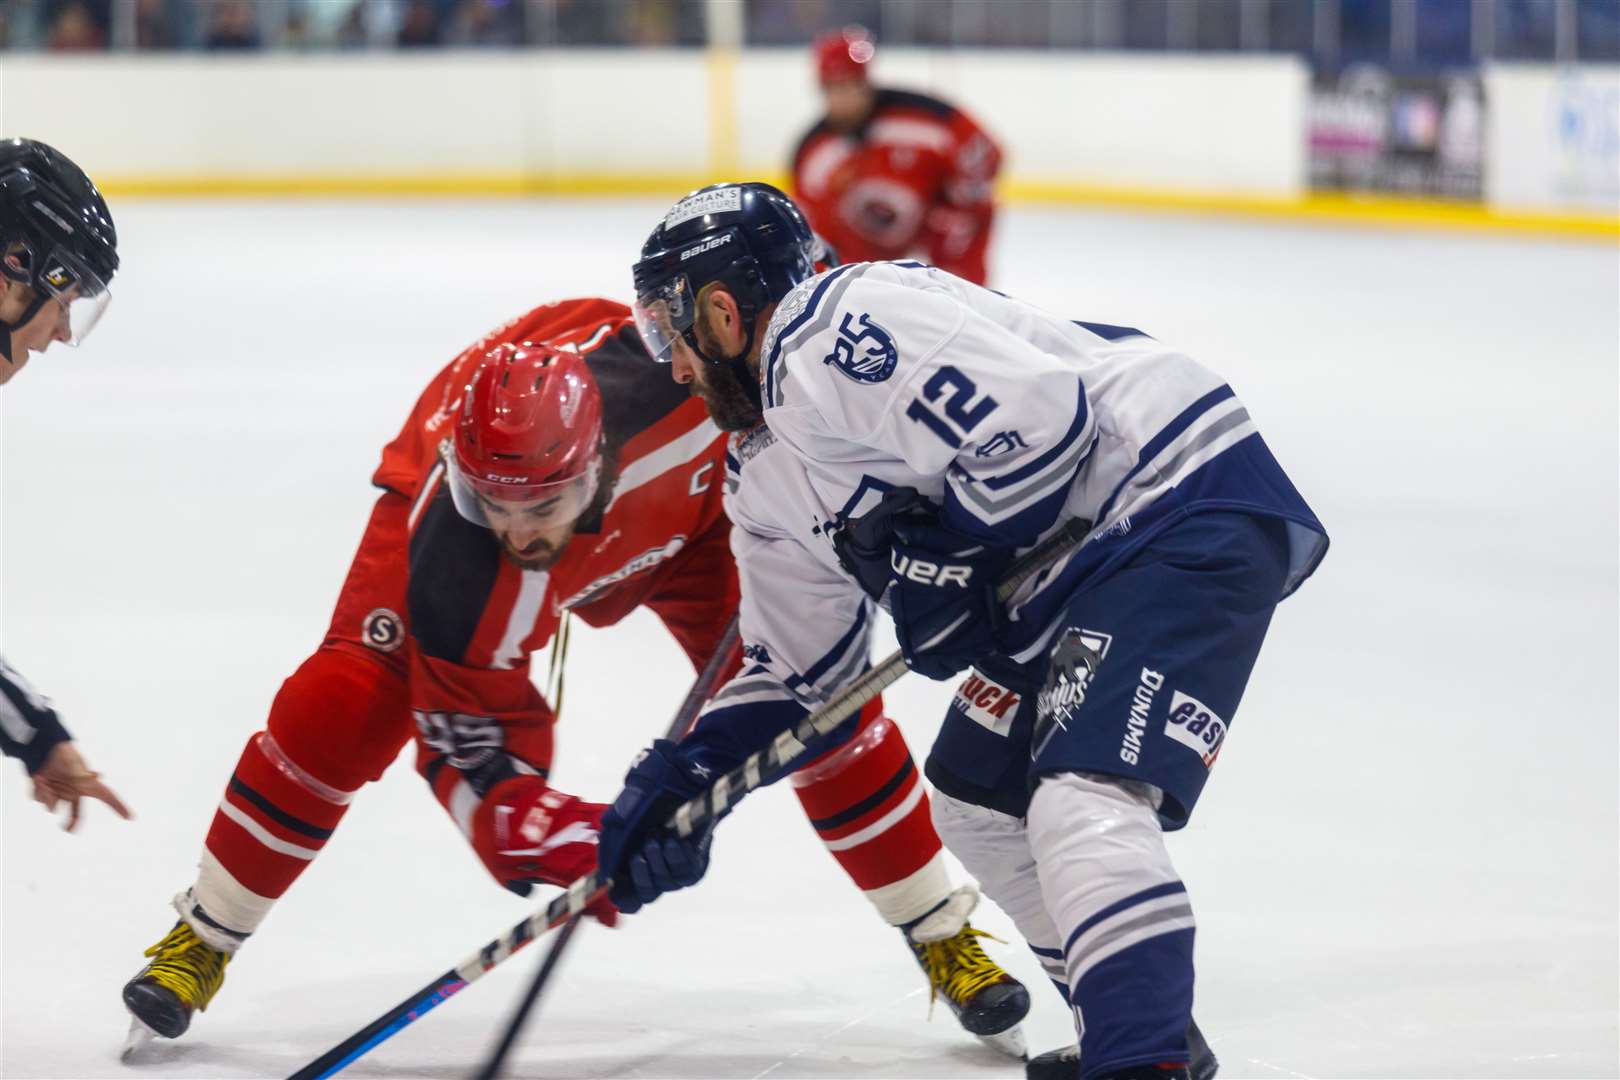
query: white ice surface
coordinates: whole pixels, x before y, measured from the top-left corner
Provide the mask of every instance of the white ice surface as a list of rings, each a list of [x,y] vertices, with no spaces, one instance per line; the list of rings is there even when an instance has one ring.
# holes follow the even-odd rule
[[[1200,916],[1198,1014],[1230,1077],[1617,1075],[1617,384],[1620,263],[1612,246],[1092,213],[1012,212],[998,240],[999,285],[1073,317],[1135,325],[1183,347],[1229,377],[1335,541],[1321,572],[1280,610],[1227,747],[1193,824],[1170,842]],[[107,317],[85,348],[40,358],[3,393],[3,628],[5,655],[56,700],[88,755],[139,812],[129,825],[94,807],[79,836],[65,836],[30,802],[16,766],[4,766],[2,1073],[8,1077],[282,1077],[530,911],[487,879],[406,760],[364,794],[329,847],[230,968],[227,987],[188,1036],[128,1071],[115,1060],[126,1020],[117,992],[167,926],[235,757],[283,679],[318,641],[371,501],[366,478],[424,380],[469,339],[543,298],[626,292],[628,263],[662,206],[648,203],[119,204],[124,264]],[[818,847],[785,789],[760,793],[721,830],[710,880],[609,931],[583,931],[517,1057],[515,1076],[544,1077],[1019,1076],[936,1014],[904,949]],[[607,797],[632,752],[665,724],[691,676],[654,620],[577,635],[555,782]],[[479,1058],[540,955],[534,948],[391,1040],[350,1071],[354,1076],[462,1076]],[[1033,1048],[1067,1042],[1067,1015],[1021,944],[992,948],[1033,989]],[[889,698],[920,759],[942,714],[949,687],[910,677]],[[1006,919],[986,910],[980,924],[1011,939]]]

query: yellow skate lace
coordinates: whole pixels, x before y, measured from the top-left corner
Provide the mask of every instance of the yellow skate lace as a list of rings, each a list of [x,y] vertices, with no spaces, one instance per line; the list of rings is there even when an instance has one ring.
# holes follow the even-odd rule
[[[1002,939],[967,924],[952,938],[912,945],[921,954],[930,984],[930,1018],[935,1000],[942,993],[959,1007],[964,1005],[980,991],[1008,978],[1007,974],[984,952],[976,939],[983,937],[1005,944]]]
[[[204,1011],[221,986],[230,956],[201,940],[187,923],[181,921],[162,939],[143,954],[154,959],[143,975],[176,994],[186,1005]]]

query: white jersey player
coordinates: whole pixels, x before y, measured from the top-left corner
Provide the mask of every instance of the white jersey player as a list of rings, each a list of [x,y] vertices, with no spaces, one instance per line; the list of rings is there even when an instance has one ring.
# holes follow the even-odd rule
[[[603,825],[600,868],[643,901],[695,881],[707,867],[707,840],[680,840],[659,828],[671,808],[833,695],[866,667],[874,599],[890,609],[909,666],[936,679],[970,670],[927,761],[940,836],[1011,916],[1073,1011],[1079,1046],[1031,1063],[1032,1076],[1210,1076],[1214,1062],[1191,1027],[1193,919],[1186,891],[1169,860],[1161,833],[1186,824],[1224,740],[1275,606],[1312,572],[1328,546],[1324,530],[1266,448],[1245,408],[1217,375],[1135,329],[1065,320],[920,263],[857,263],[810,276],[806,254],[813,241],[789,200],[765,184],[705,188],[676,204],[648,241],[636,266],[639,318],[646,343],[734,435],[726,476],[749,665],[712,701],[691,737],[640,758]],[[1065,526],[1086,539],[1000,605],[993,586],[1016,554]]]

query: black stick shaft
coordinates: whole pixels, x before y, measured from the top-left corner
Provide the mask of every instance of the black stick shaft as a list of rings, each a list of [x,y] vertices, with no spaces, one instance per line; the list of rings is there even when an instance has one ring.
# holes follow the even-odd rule
[[[547,953],[542,964],[527,990],[519,1007],[510,1020],[496,1049],[476,1075],[476,1080],[495,1080],[500,1074],[506,1059],[547,983],[580,925],[583,916],[574,915],[564,926]]]
[[[529,986],[519,1007],[509,1021],[495,1050],[476,1075],[476,1080],[496,1080],[540,996],[584,918],[576,914],[569,919],[553,943]],[[738,620],[734,615],[713,652],[682,702],[665,733],[665,738],[678,739],[693,726],[703,705],[712,695],[736,647],[739,636]]]

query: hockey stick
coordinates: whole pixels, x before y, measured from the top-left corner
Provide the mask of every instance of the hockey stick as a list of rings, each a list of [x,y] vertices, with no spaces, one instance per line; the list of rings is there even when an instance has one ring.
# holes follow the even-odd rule
[[[525,994],[524,998],[510,1020],[497,1047],[476,1075],[476,1080],[496,1080],[508,1055],[569,943],[578,931],[583,915],[573,915],[553,943]],[[666,739],[680,740],[695,723],[702,706],[712,695],[736,648],[739,636],[738,620],[734,615],[707,663],[697,677],[664,735]]]
[[[593,872],[575,881],[551,902],[372,1022],[293,1074],[289,1080],[321,1080],[330,1077],[479,978],[532,941],[579,914],[607,890],[611,882],[601,882]],[[720,778],[708,791],[685,804],[665,823],[684,837],[725,811],[736,798],[762,785],[764,776],[808,752],[806,743],[819,734],[829,734],[908,670],[901,653],[897,651],[832,697],[826,705],[777,737],[769,747],[750,756],[741,766]],[[1027,579],[1080,544],[1091,523],[1074,520],[1015,562],[996,590],[999,600],[1007,600]]]

